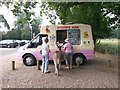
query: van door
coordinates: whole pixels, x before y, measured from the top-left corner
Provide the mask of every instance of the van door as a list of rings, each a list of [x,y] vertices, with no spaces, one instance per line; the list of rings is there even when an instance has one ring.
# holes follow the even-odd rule
[[[37,45],[42,45],[42,38],[44,37],[48,37],[48,35],[46,34],[39,34],[39,35],[32,40],[31,40],[29,45],[28,48],[37,48],[39,46]]]

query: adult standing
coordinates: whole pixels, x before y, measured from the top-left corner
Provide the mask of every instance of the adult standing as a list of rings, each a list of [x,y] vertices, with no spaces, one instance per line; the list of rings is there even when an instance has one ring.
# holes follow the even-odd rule
[[[49,49],[48,41],[49,41],[47,37],[43,37],[42,39],[42,43],[43,42],[41,47],[42,59],[42,66],[41,71],[44,73],[50,73],[50,71],[48,71],[49,57],[50,47]]]
[[[66,66],[65,68],[68,69],[72,69],[74,67],[72,66],[73,62],[72,59],[73,47],[69,40],[69,38],[66,38],[65,41],[65,43],[63,47],[64,47],[65,56]]]

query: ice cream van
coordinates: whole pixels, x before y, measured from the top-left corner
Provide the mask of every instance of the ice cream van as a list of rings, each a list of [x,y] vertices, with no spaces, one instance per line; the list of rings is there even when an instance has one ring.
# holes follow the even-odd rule
[[[57,52],[58,48],[58,44],[61,45],[63,45],[66,38],[69,38],[70,42],[73,46],[73,62],[79,61],[80,59],[80,64],[85,64],[83,63],[87,60],[94,60],[95,56],[94,45],[92,34],[91,26],[90,25],[82,24],[72,24],[70,25],[39,25],[39,27],[40,33],[39,33],[27,44],[19,48],[18,52],[17,53],[18,59],[23,60],[23,63],[27,66],[31,66],[36,64],[37,60],[42,60],[42,55],[41,57],[40,51],[42,43],[42,37],[48,37],[49,41],[50,51],[49,56],[49,60],[52,60],[52,57],[56,50]]]

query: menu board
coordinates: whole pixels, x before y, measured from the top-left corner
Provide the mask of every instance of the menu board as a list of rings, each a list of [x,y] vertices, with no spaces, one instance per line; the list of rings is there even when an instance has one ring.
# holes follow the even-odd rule
[[[70,43],[73,45],[79,45],[80,43],[80,30],[78,29],[79,30],[76,29],[74,30],[68,30],[68,38],[70,39]]]

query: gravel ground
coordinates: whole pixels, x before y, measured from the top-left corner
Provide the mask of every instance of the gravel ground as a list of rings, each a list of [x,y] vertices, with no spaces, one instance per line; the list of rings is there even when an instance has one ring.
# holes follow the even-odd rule
[[[63,64],[62,69],[60,72],[60,76],[58,76],[54,75],[54,67],[52,63],[50,63],[49,68],[49,70],[52,72],[48,74],[45,74],[41,73],[41,71],[37,69],[37,66],[27,67],[20,61],[15,58],[16,56],[17,55],[12,55],[3,57],[0,61],[1,61],[0,63],[2,67],[2,69],[0,69],[0,72],[2,72],[2,76],[1,74],[0,79],[2,82],[2,84],[0,84],[0,88],[118,88],[118,57],[113,55],[107,55],[99,53],[96,53],[96,59],[92,61],[89,61],[84,65],[79,68],[78,69],[75,65],[74,68],[75,69],[69,70],[64,69],[64,65]],[[12,60],[16,61],[16,70],[13,71],[11,66],[11,62]],[[111,61],[112,64],[110,68],[108,65],[108,60],[112,60]]]

